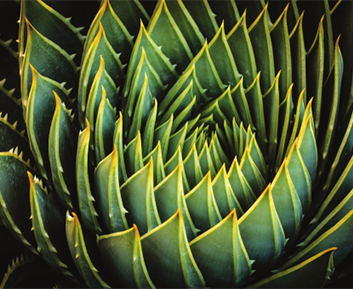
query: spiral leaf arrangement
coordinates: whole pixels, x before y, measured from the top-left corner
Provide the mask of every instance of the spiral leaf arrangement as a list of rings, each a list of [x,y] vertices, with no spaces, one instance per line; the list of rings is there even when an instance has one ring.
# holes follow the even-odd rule
[[[50,277],[50,286],[65,287],[272,287],[320,287],[326,284],[336,286],[352,274],[349,258],[353,250],[353,183],[352,44],[351,1],[318,1],[309,5],[294,1],[287,4],[273,1],[200,1],[162,0],[151,2],[102,0],[87,32],[73,25],[67,15],[76,14],[76,2],[55,3],[38,0],[20,2],[18,53],[10,42],[0,41],[1,59],[8,61],[7,78],[18,90],[8,90],[5,80],[0,82],[0,216],[3,224],[24,247],[25,256],[14,259],[3,279],[1,287],[29,285],[30,276]]]

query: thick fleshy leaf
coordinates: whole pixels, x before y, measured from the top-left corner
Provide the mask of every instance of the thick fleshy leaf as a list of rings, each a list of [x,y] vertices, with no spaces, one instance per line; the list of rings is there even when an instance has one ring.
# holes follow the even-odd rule
[[[331,248],[321,252],[297,265],[277,273],[256,283],[251,285],[249,288],[301,288],[305,287],[316,288],[322,288],[326,281],[330,276],[333,272],[334,268],[333,255],[336,249],[337,248]]]
[[[273,46],[277,48],[273,50],[275,69],[276,74],[281,70],[281,76],[279,80],[279,85],[280,103],[284,100],[288,89],[292,83],[292,72],[291,51],[287,19],[288,8],[289,4],[288,4],[272,27],[270,31],[271,38]]]
[[[132,83],[133,77],[140,61],[143,48],[150,63],[165,85],[168,84],[174,83],[178,76],[178,75],[174,67],[169,60],[163,53],[161,49],[152,39],[147,32],[142,22],[140,22],[140,30],[136,39],[132,53],[130,58],[128,70],[125,83],[124,92],[125,97],[128,95],[130,87]]]
[[[86,121],[87,127],[79,134],[77,147],[76,158],[76,183],[78,203],[81,218],[85,226],[90,232],[94,234],[99,233],[99,235],[102,231],[98,222],[98,215],[94,206],[94,202],[95,200],[92,194],[90,177],[92,174],[92,168],[90,164],[89,149],[91,136],[90,125],[88,121]]]
[[[239,228],[245,248],[248,253],[251,260],[254,260],[253,269],[270,270],[283,253],[285,244],[286,243],[285,236],[280,220],[275,207],[270,186],[268,186],[262,194],[258,198],[256,202],[252,206],[239,220]]]
[[[287,262],[280,269],[285,269],[313,256],[322,251],[331,248],[334,243],[337,248],[333,257],[336,267],[353,249],[353,245],[351,241],[352,235],[352,230],[350,230],[353,223],[353,210],[350,210],[344,217],[331,228],[318,237],[301,251],[295,255]]]
[[[108,284],[104,282],[95,266],[92,262],[91,258],[88,252],[80,222],[76,214],[72,212],[72,217],[68,211],[66,217],[66,234],[67,240],[71,254],[77,269],[88,287],[95,288],[111,288]]]
[[[301,203],[292,180],[288,169],[287,160],[285,160],[276,175],[271,185],[271,190],[274,204],[284,231],[286,237],[289,238],[296,236],[299,231],[303,213]],[[301,182],[305,182],[305,180],[300,180]]]
[[[251,267],[251,263],[241,238],[236,214],[234,209],[231,213],[218,224],[190,242],[190,247],[196,262],[199,266],[200,270],[203,275],[208,286],[217,287],[224,287],[222,288],[241,286],[247,283],[252,272]]]
[[[245,11],[231,31],[228,33],[227,38],[230,48],[233,54],[234,59],[240,74],[242,74],[244,78],[244,84],[245,88],[249,87],[254,80],[257,74],[257,70],[254,52],[247,27],[246,20],[246,13]]]
[[[121,285],[126,288],[155,288],[149,276],[145,263],[141,245],[140,234],[135,224],[131,229],[121,232],[100,236],[98,240],[98,245],[101,256],[104,256],[103,261],[107,269],[116,282],[116,286]]]
[[[261,84],[262,92],[265,92],[271,87],[272,81],[275,77],[275,65],[273,51],[273,47],[272,43],[269,29],[268,14],[268,5],[266,5],[255,21],[252,24],[249,28],[249,34],[252,44],[254,51],[256,62],[257,67],[260,72],[261,70]]]
[[[179,165],[159,184],[154,188],[154,192],[158,211],[162,222],[164,222],[172,216],[179,207],[182,214],[185,225],[185,229],[188,240],[192,240],[197,235],[196,229],[190,216],[188,208],[185,201],[182,177],[182,168],[180,162]]]
[[[43,259],[54,269],[69,277],[73,277],[72,273],[69,271],[68,267],[64,262],[71,259],[63,260],[63,257],[70,257],[65,237],[65,209],[56,201],[50,197],[40,181],[32,176],[32,174],[28,171],[29,185],[30,183],[29,189],[31,209],[32,229],[33,229],[37,244],[37,249]]]
[[[60,84],[48,78],[41,76],[31,65],[32,73],[32,85],[28,99],[26,113],[26,123],[30,147],[39,170],[44,179],[49,180],[51,175],[48,154],[48,139],[52,118],[54,114],[56,103],[53,91],[56,93],[65,104],[70,105],[70,100],[68,97],[68,91]]]
[[[130,224],[136,224],[142,234],[144,234],[156,227],[161,223],[157,209],[153,188],[153,159],[151,159],[146,166],[143,167],[127,180],[120,188],[122,199],[128,213],[126,216]]]
[[[185,69],[190,61],[194,57],[184,37],[177,24],[173,18],[168,8],[167,4],[165,0],[160,0],[155,8],[155,10],[147,28],[147,31],[150,36],[157,45],[162,47],[162,52],[170,59],[171,63],[176,64],[176,68],[179,74]]]
[[[108,40],[105,32],[102,25],[100,25],[100,28],[87,52],[83,61],[80,75],[78,97],[78,110],[79,120],[82,127],[84,127],[84,118],[86,113],[87,105],[87,98],[96,74],[99,68],[101,60],[101,54],[103,58],[105,63],[105,69],[117,87],[122,87],[124,79],[123,65],[122,65],[118,54],[114,50]]]
[[[29,250],[35,254],[38,254],[35,248],[35,244],[34,237],[30,230],[31,229],[29,196],[28,197],[29,185],[27,171],[33,171],[31,167],[15,154],[10,152],[0,152],[0,215],[3,223],[9,231],[13,233],[17,239],[21,241]],[[21,199],[21,202],[16,201]]]
[[[181,32],[188,44],[194,55],[200,50],[202,46],[205,41],[205,39],[196,23],[195,22],[192,16],[181,0],[167,0],[166,3],[170,13],[178,26]]]
[[[113,141],[115,125],[116,117],[115,111],[106,97],[106,92],[104,88],[102,88],[102,96],[100,104],[98,110],[97,115],[97,119],[95,124],[94,137],[95,149],[96,165],[103,159],[110,153],[111,153],[113,149],[112,145]]]
[[[71,197],[71,194],[75,195],[76,190],[75,181],[75,166],[77,142],[75,130],[73,126],[72,117],[69,112],[62,103],[57,94],[54,92],[56,103],[56,105],[49,133],[48,150],[49,160],[52,176],[53,184],[56,191],[57,195],[64,204],[71,208],[73,205]]]
[[[170,286],[182,288],[187,287],[205,287],[205,282],[191,252],[189,244],[187,240],[182,214],[179,208],[171,218],[142,237],[141,242],[147,268],[151,278],[155,285],[159,287],[170,287]]]
[[[113,0],[111,4],[111,2],[107,0],[104,0],[93,22],[92,23],[85,42],[83,60],[85,57],[85,55],[90,47],[97,33],[98,33],[100,24],[102,25],[105,32],[108,40],[112,47],[116,53],[121,53],[121,59],[123,63],[126,63],[132,50],[133,42],[133,36],[131,36],[127,28],[122,21],[115,12],[112,6],[116,7]],[[118,11],[121,16],[121,13],[126,14],[129,12],[129,3],[124,3],[130,1],[119,1],[122,5],[119,6],[119,10]],[[117,34],[120,37],[116,37]],[[139,2],[134,2],[134,4]],[[125,5],[128,7],[123,7]]]
[[[212,188],[217,205],[222,218],[226,217],[233,209],[237,209],[236,210],[237,215],[241,216],[244,212],[233,192],[232,188],[228,180],[226,173],[225,165],[224,164],[215,177],[212,182]]]
[[[237,84],[240,78],[234,59],[233,55],[228,43],[226,35],[224,29],[223,23],[220,28],[212,40],[209,44],[209,52],[218,73],[221,79],[223,84],[227,85],[231,85],[233,88]]]
[[[80,61],[84,38],[80,33],[81,29],[73,26],[70,22],[70,18],[66,18],[60,14],[54,9],[43,1],[39,0],[40,1],[21,2],[20,29],[20,39],[25,39],[26,35],[26,26],[25,19],[27,19],[36,29],[40,33],[58,45],[68,53],[71,54],[76,54],[76,58]],[[26,43],[21,43],[19,48],[21,55],[24,51]]]
[[[189,210],[192,219],[194,223],[196,228],[201,230],[203,232],[207,230],[215,225],[220,222],[222,218],[217,205],[214,195],[211,182],[210,173],[207,173],[203,179],[185,196],[187,206]]]
[[[106,231],[110,233],[121,231],[128,229],[127,221],[125,215],[127,212],[123,205],[119,185],[119,165],[118,152],[115,145],[113,152],[100,162],[96,168],[94,174],[97,203],[97,207],[99,212],[100,218],[104,224]]]
[[[21,93],[23,106],[26,106],[29,92],[32,82],[32,72],[30,66],[30,64],[42,75],[60,83],[64,82],[68,82],[69,88],[73,87],[77,79],[77,68],[70,55],[56,44],[42,35],[27,21],[27,42],[23,61],[23,65],[21,69]],[[57,65],[58,62],[62,65]]]

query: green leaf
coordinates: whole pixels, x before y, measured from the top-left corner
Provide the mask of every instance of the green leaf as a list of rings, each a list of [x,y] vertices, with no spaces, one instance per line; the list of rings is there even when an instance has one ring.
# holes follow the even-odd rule
[[[26,33],[26,19],[35,27],[38,32],[55,43],[68,53],[71,54],[76,54],[76,59],[80,60],[83,46],[84,38],[80,33],[81,28],[74,27],[70,22],[70,18],[66,18],[42,1],[33,1],[21,3],[20,28],[20,39],[25,41]],[[21,55],[24,51],[26,44],[24,41],[20,41],[19,51]]]
[[[240,18],[237,23],[227,35],[227,39],[229,46],[231,50],[236,64],[240,74],[243,75],[244,83],[245,88],[249,87],[254,80],[256,76],[257,72],[254,50],[252,45],[247,27],[246,20],[246,9],[243,14]]]
[[[98,222],[98,215],[94,206],[94,202],[95,200],[92,194],[90,177],[92,174],[92,168],[90,165],[91,160],[89,154],[89,150],[91,135],[90,125],[86,118],[87,127],[79,134],[77,147],[76,158],[76,181],[78,204],[80,215],[86,229],[87,229],[93,234],[98,234],[103,233]]]
[[[239,12],[235,1],[234,0],[230,0],[230,1],[225,2],[221,5],[216,5],[219,3],[213,1],[209,2],[209,4],[216,15],[216,19],[218,24],[222,23],[224,20],[224,26],[225,30],[227,33],[235,26],[237,22],[240,18]]]
[[[179,74],[187,67],[188,63],[192,60],[193,56],[188,44],[185,39],[177,24],[174,20],[168,8],[167,4],[165,0],[160,0],[157,4],[148,26],[147,31],[150,36],[157,45],[162,47],[162,52],[170,59],[171,63],[176,64],[176,68]]]
[[[192,1],[184,2],[184,4],[190,14],[194,20],[197,24],[201,32],[205,37],[205,38],[212,39],[215,34],[218,30],[218,26],[216,22],[215,17],[216,16],[212,11],[210,6],[209,5],[208,1],[204,0],[202,1]]]
[[[179,208],[176,213],[168,220],[142,237],[141,242],[147,267],[152,280],[157,287],[203,287],[205,286],[205,282],[197,265],[192,255],[186,234],[182,214]]]
[[[343,72],[343,60],[341,51],[338,44],[339,38],[338,38],[335,45],[334,61],[334,65],[331,73],[328,80],[328,83],[325,88],[324,96],[326,100],[329,96],[330,101],[326,101],[323,104],[321,113],[327,115],[328,117],[324,119],[321,123],[320,129],[318,137],[318,143],[320,144],[319,151],[319,164],[318,177],[320,177],[326,168],[330,153],[334,144],[335,132],[338,126],[338,118],[340,98],[342,82]]]
[[[153,107],[151,110],[146,122],[145,128],[143,134],[142,145],[143,155],[146,155],[152,150],[153,146],[154,136],[154,132],[156,124],[157,113],[158,109],[158,103],[156,99],[155,98]]]
[[[305,287],[316,288],[322,288],[327,280],[330,276],[334,270],[333,263],[333,254],[337,248],[331,248],[321,252],[297,265],[285,270],[279,272],[252,285],[248,288],[301,288]]]
[[[29,219],[30,215],[30,206],[28,193],[29,191],[29,185],[27,171],[33,171],[29,164],[24,162],[17,154],[10,152],[0,152],[0,216],[3,223],[9,231],[33,253],[38,254],[35,248],[35,242],[33,234],[30,230],[31,228],[31,223]],[[21,199],[21,202],[16,201]]]
[[[153,99],[157,99],[159,102],[163,97],[165,88],[158,74],[154,69],[147,57],[144,47],[141,47],[141,57],[134,73],[131,85],[129,88],[129,92],[124,101],[126,101],[125,109],[126,119],[125,121],[132,117],[133,112],[137,102],[142,90],[147,86],[151,92]],[[148,80],[148,85],[146,85],[146,77]],[[127,129],[130,126],[126,126]]]
[[[145,22],[149,22],[150,18],[143,6],[138,0],[131,1],[129,0],[124,0],[122,1],[111,1],[110,3],[113,9],[116,14],[121,20],[129,31],[130,35],[137,35],[138,31],[139,31],[140,25],[139,21],[141,20]]]
[[[91,258],[88,252],[80,222],[76,214],[72,211],[72,217],[68,211],[66,217],[66,234],[67,240],[71,254],[75,264],[86,285],[92,288],[111,288],[107,283],[105,283],[99,274],[97,269],[92,262]]]
[[[278,136],[279,118],[279,108],[281,93],[279,85],[280,78],[281,80],[284,76],[280,77],[280,71],[276,76],[270,88],[263,97],[263,101],[265,120],[266,128],[268,143],[268,152],[267,154],[269,167],[272,168],[275,162],[277,153]]]
[[[162,155],[160,142],[159,141],[157,145],[144,159],[144,164],[147,164],[152,157],[153,161],[153,171],[154,181],[154,185],[158,185],[165,177],[164,165]]]
[[[117,284],[127,288],[155,288],[155,287],[150,278],[146,267],[142,250],[140,236],[135,224],[131,229],[121,232],[114,233],[107,235],[103,235],[98,238],[98,245],[101,256],[104,256],[103,261],[107,269]]]
[[[106,97],[114,108],[118,106],[118,97],[119,88],[116,88],[114,82],[105,69],[105,65],[102,55],[100,58],[100,64],[97,72],[94,78],[91,88],[89,92],[87,103],[86,117],[91,124],[95,124],[100,103],[101,103],[102,93],[102,87],[106,92]],[[90,126],[93,133],[94,126]]]
[[[239,82],[240,76],[237,69],[232,52],[228,43],[226,35],[224,29],[224,24],[222,24],[218,31],[209,44],[209,53],[223,84],[227,85],[231,85],[233,87]]]
[[[95,193],[97,201],[97,208],[101,220],[104,225],[105,231],[111,233],[125,230],[129,228],[125,215],[127,211],[124,207],[120,191],[119,174],[119,161],[117,148],[114,144],[113,152],[100,162],[96,168],[94,174]]]
[[[239,220],[239,228],[245,248],[248,253],[251,260],[255,260],[253,267],[254,269],[271,270],[271,269],[284,252],[284,247],[286,242],[284,232],[274,204],[270,186],[268,186],[252,206]]]
[[[136,136],[138,131],[143,131],[146,127],[146,122],[149,116],[152,109],[154,103],[152,94],[149,87],[149,81],[147,76],[145,73],[145,79],[139,95],[137,101],[134,105],[134,113],[132,117],[128,115],[128,113],[124,114],[126,115],[124,122],[127,128],[126,131],[129,131],[127,140],[130,141]]]
[[[115,126],[113,138],[113,142],[116,147],[117,147],[118,155],[118,166],[119,174],[118,172],[119,184],[120,184],[127,180],[127,175],[124,157],[124,153],[123,132],[123,117],[120,111],[118,120],[115,122]]]
[[[292,60],[292,66],[293,88],[293,99],[294,103],[297,103],[300,94],[302,90],[307,89],[306,70],[307,72],[306,63],[306,52],[304,40],[303,23],[303,12],[297,21],[297,22],[290,35],[289,34],[290,42],[290,48]],[[306,93],[307,95],[307,90],[305,90],[303,98],[305,104],[307,101]]]
[[[200,50],[202,46],[205,41],[205,39],[195,21],[184,4],[181,0],[166,0],[167,7],[175,22],[178,26],[181,32],[188,44],[193,54],[195,54]]]
[[[124,66],[122,65],[118,54],[114,50],[108,40],[101,24],[99,30],[96,35],[83,60],[80,74],[78,96],[78,114],[81,127],[84,127],[84,116],[86,115],[87,103],[87,98],[95,77],[100,65],[101,59],[101,55],[105,63],[105,69],[117,87],[122,87],[125,76],[123,70]]]
[[[171,217],[172,217],[179,207],[182,214],[184,222],[185,230],[187,237],[189,241],[196,237],[197,231],[191,218],[184,196],[183,182],[182,169],[182,164],[180,161],[178,165],[160,184],[159,184],[154,188],[154,192],[157,206],[160,217],[162,222],[164,222]]]
[[[106,97],[106,92],[104,88],[102,88],[102,96],[100,104],[98,110],[97,115],[97,119],[95,125],[95,139],[94,137],[96,164],[97,164],[103,159],[110,153],[111,153],[113,149],[112,145],[114,136],[115,123],[116,119],[116,114],[109,101]]]
[[[215,177],[212,181],[212,188],[217,205],[222,218],[224,218],[234,209],[236,209],[236,213],[239,217],[244,213],[243,210],[234,194],[231,186],[227,177],[225,166],[224,164]]]
[[[162,152],[163,161],[166,162],[167,158],[169,143],[173,122],[173,113],[168,120],[156,128],[155,127],[154,134],[154,139],[153,137],[154,146],[156,146],[159,141],[160,141]]]
[[[50,197],[40,181],[29,172],[27,172],[29,180],[29,189],[31,209],[32,228],[38,245],[37,249],[43,259],[54,269],[60,272],[69,278],[73,277],[72,273],[69,271],[68,267],[64,262],[63,257],[69,257],[69,251],[66,245],[65,235],[61,233],[65,232],[65,209],[60,204]]]
[[[314,240],[311,244],[307,246],[301,251],[295,255],[279,269],[285,269],[313,256],[324,250],[330,249],[334,243],[337,248],[333,257],[336,267],[353,249],[353,245],[351,241],[352,236],[352,232],[350,229],[353,224],[353,210],[350,210],[343,218],[332,227]]]
[[[282,102],[287,94],[287,91],[292,83],[292,70],[291,49],[288,29],[287,18],[288,9],[289,3],[286,7],[278,18],[275,23],[271,28],[270,33],[273,46],[277,48],[273,50],[274,61],[275,65],[275,70],[277,74],[281,71],[281,76],[279,79],[279,94],[280,96],[279,101]]]
[[[271,190],[274,204],[284,231],[286,237],[289,238],[295,237],[299,232],[302,219],[303,212],[300,200],[290,175],[288,168],[288,160],[286,159],[281,166],[278,171],[271,185]],[[306,180],[301,180],[302,182]]]
[[[268,18],[268,5],[266,5],[255,21],[252,24],[249,28],[249,35],[252,42],[253,47],[256,61],[257,68],[261,73],[261,87],[263,92],[267,91],[271,87],[272,81],[275,77],[275,65],[273,52],[273,48],[269,29]]]
[[[313,114],[315,122],[315,131],[317,132],[320,125],[321,116],[322,96],[324,84],[324,43],[323,18],[321,18],[315,39],[312,44],[307,54],[307,82],[312,84],[307,87],[307,96],[315,96],[313,103]]]
[[[19,151],[22,152],[25,159],[33,159],[30,149],[28,141],[25,136],[25,131],[19,132],[18,133],[17,128],[16,121],[13,125],[8,122],[8,114],[4,115],[0,114],[0,151],[8,151],[13,148],[18,147]]]
[[[131,176],[142,168],[144,164],[143,161],[142,149],[140,132],[138,130],[137,136],[125,147],[124,152],[125,165],[126,171],[128,176]]]
[[[203,175],[200,164],[195,144],[193,146],[189,153],[184,159],[184,161],[183,161],[187,179],[189,184],[190,188],[194,188],[201,180],[203,177]]]
[[[235,157],[227,175],[229,183],[230,184],[235,195],[241,206],[244,210],[246,210],[256,201],[256,197],[241,170],[240,166],[238,162],[237,157]]]
[[[190,213],[192,219],[194,223],[196,228],[199,229],[203,232],[214,226],[222,220],[214,195],[211,182],[210,173],[207,173],[203,179],[187,194],[185,196],[186,203]]]
[[[56,103],[53,91],[59,96],[61,100],[69,106],[70,102],[68,95],[69,92],[60,84],[48,78],[41,76],[31,65],[32,73],[32,85],[28,99],[26,114],[26,124],[30,147],[39,170],[43,178],[47,180],[51,179],[50,167],[48,153],[48,139],[52,118],[54,114]]]
[[[70,55],[56,44],[39,33],[27,20],[27,40],[26,49],[24,53],[23,64],[21,70],[21,96],[23,105],[26,106],[30,88],[32,83],[32,72],[30,68],[30,63],[34,68],[34,69],[44,76],[54,80],[60,83],[67,82],[69,87],[73,87],[75,85],[77,78],[77,71],[78,69],[74,63]],[[56,64],[60,62],[60,66]]]
[[[252,120],[258,134],[258,140],[260,147],[263,152],[266,151],[267,143],[268,143],[266,131],[266,127],[264,107],[263,98],[261,91],[260,82],[260,72],[259,72],[252,84],[249,86],[245,92],[248,102]]]
[[[147,32],[142,22],[140,24],[140,30],[136,39],[133,50],[131,54],[123,94],[125,98],[128,94],[133,80],[133,77],[136,71],[140,61],[143,47],[147,58],[161,80],[165,85],[169,84],[174,83],[178,76],[177,71],[176,73],[175,68],[161,50],[157,45],[152,39]]]
[[[217,287],[236,287],[244,285],[249,281],[251,272],[251,262],[249,258],[240,235],[237,218],[235,211],[234,209],[230,214],[219,223],[195,239],[190,243],[190,247],[196,262],[199,266],[200,270],[203,275],[208,286]]]
[[[73,126],[72,117],[61,101],[56,93],[54,92],[56,103],[56,105],[49,133],[48,148],[49,161],[52,175],[53,184],[56,191],[57,195],[64,204],[72,209],[73,204],[71,198],[71,194],[75,195],[76,191],[75,180],[75,166],[77,142],[75,129]]]
[[[127,180],[120,188],[122,199],[126,209],[129,212],[126,216],[130,224],[136,224],[142,234],[144,234],[156,227],[161,223],[157,209],[153,188],[153,159],[151,159],[146,166],[143,167]]]
[[[216,67],[211,57],[207,43],[207,39],[204,45],[197,55],[194,58],[186,69],[186,71],[190,70],[195,69],[196,76],[199,82],[203,89],[206,89],[206,95],[211,98],[220,95],[223,91],[225,86],[222,81],[216,69]],[[194,2],[197,3],[202,3],[200,2]]]
[[[85,58],[86,54],[98,32],[100,24],[102,25],[109,43],[111,44],[116,53],[121,53],[121,59],[124,63],[128,62],[129,56],[131,54],[133,43],[133,36],[131,36],[127,28],[131,27],[125,27],[123,22],[117,15],[113,9],[115,6],[114,1],[104,0],[95,18],[92,23],[87,35],[85,42],[84,49],[84,54],[83,59]],[[118,1],[121,3],[118,12],[126,14],[130,11],[128,7],[122,7],[125,5],[129,6],[129,3],[124,3],[130,1]],[[119,35],[119,37],[115,36]]]

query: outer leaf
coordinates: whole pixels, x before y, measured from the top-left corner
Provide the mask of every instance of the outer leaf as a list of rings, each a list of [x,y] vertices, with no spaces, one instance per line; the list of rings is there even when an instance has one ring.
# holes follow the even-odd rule
[[[257,269],[270,270],[283,253],[285,243],[286,243],[283,229],[274,205],[271,189],[269,185],[252,206],[239,220],[239,229],[246,249],[251,260],[256,260],[252,268]],[[255,235],[254,232],[258,232]],[[264,243],[263,240],[267,240]]]
[[[149,163],[132,176],[121,186],[120,190],[125,207],[129,213],[127,217],[130,224],[136,224],[141,232],[146,233],[161,223],[157,209],[153,189],[153,160],[151,159]]]
[[[333,244],[338,247],[334,256],[334,262],[337,266],[353,249],[353,245],[351,241],[352,232],[350,229],[353,223],[353,210],[351,210],[334,226],[320,236],[314,241],[299,253],[294,256],[280,268],[285,269],[304,260],[313,256],[322,251],[332,247],[332,243]]]
[[[206,175],[185,197],[188,209],[196,227],[197,228],[204,232],[218,223],[222,219],[216,202],[214,196],[211,182],[210,173],[207,173]]]
[[[67,211],[66,220],[66,235],[71,255],[80,274],[84,280],[87,285],[92,288],[111,288],[107,283],[105,283],[98,273],[98,271],[92,262],[87,250],[87,249],[80,222],[76,214],[72,213],[73,217]]]
[[[8,152],[0,152],[0,216],[4,225],[14,234],[16,238],[22,242],[33,254],[38,254],[34,247],[35,242],[33,234],[30,231],[31,227],[31,223],[29,219],[30,215],[30,207],[28,194],[29,190],[29,185],[27,171],[32,171],[28,163],[26,163],[15,154]],[[16,201],[18,200],[23,200],[20,202]]]
[[[192,220],[187,206],[185,201],[184,194],[182,176],[182,163],[180,162],[178,166],[159,184],[154,189],[155,197],[158,210],[162,222],[163,222],[170,218],[175,212],[179,208],[183,216],[184,224],[186,233],[188,240],[192,240],[196,236],[197,232]]]
[[[142,237],[141,242],[148,270],[152,280],[158,287],[167,287],[171,286],[180,287],[203,287],[205,283],[200,271],[197,266],[193,257],[188,243],[184,226],[184,222],[181,212],[179,208],[176,213],[167,221]],[[155,247],[158,243],[158,248]]]
[[[165,0],[160,0],[157,4],[153,15],[150,21],[148,26],[147,31],[150,36],[157,45],[161,46],[164,54],[169,58],[172,63],[177,65],[177,70],[180,74],[187,66],[191,59],[192,61],[193,55],[188,44],[185,39],[177,24],[173,18],[168,8]]]
[[[275,64],[274,59],[273,50],[269,28],[268,23],[268,6],[267,4],[257,18],[249,28],[249,35],[251,39],[254,50],[257,67],[261,72],[261,87],[263,92],[268,90],[271,86],[272,81],[275,77]]]
[[[29,180],[30,188],[29,187],[31,210],[32,228],[38,245],[37,250],[43,258],[51,267],[69,277],[73,277],[72,273],[68,270],[68,266],[62,260],[63,257],[69,257],[69,253],[64,236],[63,232],[65,229],[65,210],[59,203],[54,201],[54,199],[50,198],[47,193],[38,180],[34,179],[31,173],[27,171]],[[60,253],[58,253],[57,248],[58,248]]]
[[[218,224],[195,239],[190,244],[191,250],[202,274],[203,274],[208,286],[217,287],[234,287],[243,285],[247,283],[252,272],[251,269],[251,262],[246,251],[240,235],[235,209],[231,213]]]
[[[292,267],[288,269],[277,273],[254,284],[248,288],[301,288],[305,287],[318,288],[322,288],[326,281],[332,273],[334,269],[333,266],[333,254],[336,248],[331,248],[321,252],[297,265]]]
[[[66,109],[61,102],[57,94],[54,92],[56,103],[55,111],[53,117],[49,133],[49,139],[48,143],[49,151],[49,159],[54,187],[61,201],[67,206],[72,208],[73,204],[72,203],[71,194],[75,194],[76,190],[75,183],[75,165],[77,141],[75,137],[75,129],[74,129],[71,117]]]
[[[98,233],[99,235],[102,231],[98,222],[98,215],[94,206],[94,202],[95,200],[92,194],[90,176],[92,174],[92,170],[90,166],[89,149],[91,134],[90,125],[86,118],[87,127],[79,134],[77,147],[76,160],[76,182],[78,202],[78,206],[80,211],[80,215],[86,227],[90,232],[94,234]]]
[[[234,59],[240,74],[244,75],[244,84],[245,88],[249,87],[255,78],[257,73],[257,71],[254,52],[249,35],[246,22],[246,10],[231,31],[228,33],[227,38],[230,48],[233,54]]]
[[[111,233],[121,231],[128,229],[128,224],[125,215],[127,212],[123,205],[119,185],[119,173],[118,152],[115,145],[113,152],[100,162],[96,168],[94,176],[95,178],[95,184],[97,199],[97,204],[101,219],[105,225],[106,231]]]
[[[149,276],[145,263],[141,245],[140,235],[135,224],[132,228],[123,232],[109,234],[100,236],[98,240],[98,246],[101,255],[106,257],[102,260],[106,265],[107,270],[111,273],[116,283],[127,288],[155,288]]]

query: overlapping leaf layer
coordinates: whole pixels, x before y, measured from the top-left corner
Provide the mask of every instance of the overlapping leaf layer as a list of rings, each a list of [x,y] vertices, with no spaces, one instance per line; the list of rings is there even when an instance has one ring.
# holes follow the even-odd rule
[[[300,3],[292,1],[286,6],[260,1],[184,1],[160,0],[154,3],[103,0],[85,37],[66,17],[65,6],[38,1],[21,1],[19,28],[19,51],[20,99],[0,83],[1,110],[0,128],[0,215],[3,223],[33,254],[42,257],[59,277],[58,286],[120,287],[322,287],[336,267],[344,263],[353,250],[352,153],[353,145],[351,85],[352,62],[349,13],[353,8],[352,4],[323,1],[315,3],[317,17],[309,20]],[[11,276],[31,261],[21,259],[10,268],[1,285],[7,286],[13,282]],[[0,43],[15,59],[16,54],[7,42]],[[305,31],[306,20],[311,26],[311,34]]]

